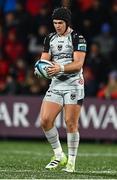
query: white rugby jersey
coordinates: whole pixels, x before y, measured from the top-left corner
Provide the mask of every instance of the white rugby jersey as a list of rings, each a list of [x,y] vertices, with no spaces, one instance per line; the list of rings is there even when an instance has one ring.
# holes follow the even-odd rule
[[[73,60],[73,52],[76,51],[86,52],[86,48],[87,48],[86,42],[83,36],[78,33],[77,33],[74,31],[71,32],[64,36],[60,36],[56,33],[52,33],[47,36],[44,41],[44,52],[48,52],[51,56],[52,61],[53,61],[59,64],[63,65],[71,63]],[[56,90],[62,90],[77,89],[75,88],[80,89],[84,87],[84,82],[83,78],[82,69],[78,72],[72,73],[60,73],[53,77],[51,82],[50,87],[51,87]]]

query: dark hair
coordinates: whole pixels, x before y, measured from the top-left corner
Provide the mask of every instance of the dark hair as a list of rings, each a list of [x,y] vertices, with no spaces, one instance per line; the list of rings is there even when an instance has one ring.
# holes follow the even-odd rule
[[[71,11],[68,9],[64,7],[62,7],[54,9],[52,16],[52,20],[56,19],[57,20],[64,20],[66,22],[67,26],[71,25]]]

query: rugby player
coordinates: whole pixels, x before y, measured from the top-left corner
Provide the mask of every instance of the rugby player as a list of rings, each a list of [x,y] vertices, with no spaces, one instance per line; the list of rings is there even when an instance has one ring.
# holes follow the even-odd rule
[[[86,52],[86,42],[83,36],[79,32],[75,32],[71,27],[71,13],[69,9],[61,7],[54,10],[52,15],[52,19],[55,30],[55,32],[50,34],[45,38],[44,43],[44,49],[40,59],[44,59],[53,62],[53,66],[47,69],[47,73],[48,71],[49,76],[52,76],[52,80],[49,88],[46,93],[42,103],[40,115],[41,122],[41,126],[49,143],[51,144],[54,154],[54,156],[49,163],[45,168],[48,169],[54,169],[61,165],[65,165],[63,171],[70,172],[75,172],[75,163],[77,155],[77,151],[78,149],[80,136],[79,135],[78,122],[79,118],[84,97],[84,85],[83,72],[82,68],[84,63]],[[57,129],[54,124],[57,115],[64,109],[67,136],[68,158],[64,153],[59,139],[59,135]]]

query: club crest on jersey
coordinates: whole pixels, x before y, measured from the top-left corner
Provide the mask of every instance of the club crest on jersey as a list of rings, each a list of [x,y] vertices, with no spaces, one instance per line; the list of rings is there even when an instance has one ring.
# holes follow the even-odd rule
[[[76,97],[76,94],[71,94],[71,98],[73,101]]]
[[[58,45],[58,47],[57,47],[59,51],[61,51],[63,46],[62,45]]]

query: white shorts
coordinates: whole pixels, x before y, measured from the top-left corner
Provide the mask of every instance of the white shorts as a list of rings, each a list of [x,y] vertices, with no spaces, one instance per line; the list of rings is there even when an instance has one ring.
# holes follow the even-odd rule
[[[82,105],[82,104],[84,97],[84,89],[64,90],[52,90],[48,89],[48,92],[47,90],[46,94],[44,98],[44,101],[48,101],[57,103],[62,105],[63,106],[65,104],[77,104]]]

